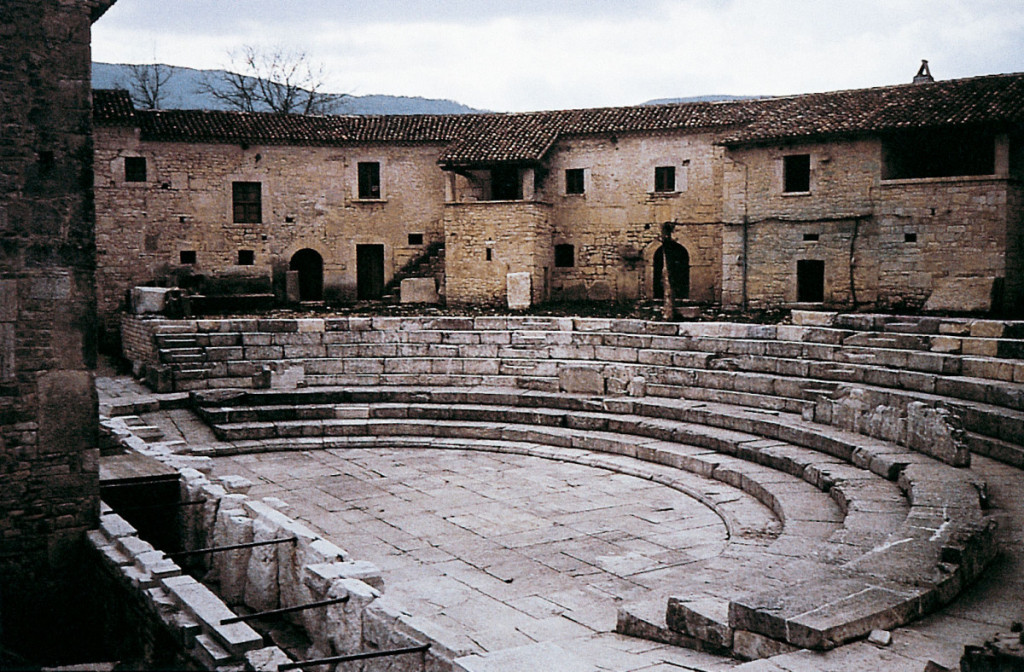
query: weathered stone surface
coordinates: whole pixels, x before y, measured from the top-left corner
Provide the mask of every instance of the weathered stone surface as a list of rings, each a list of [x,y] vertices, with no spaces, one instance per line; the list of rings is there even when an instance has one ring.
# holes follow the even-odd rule
[[[134,287],[131,291],[131,305],[133,314],[158,314],[163,312],[167,304],[167,297],[170,292],[175,291],[170,288],[158,287]]]
[[[215,594],[190,576],[183,575],[162,579],[161,584],[174,600],[202,623],[205,630],[214,635],[232,655],[242,655],[247,651],[262,647],[262,637],[245,623],[237,623],[221,626],[221,621],[236,615]]]
[[[920,402],[911,402],[907,408],[907,446],[936,458],[952,466],[961,467],[970,466],[970,453],[964,437],[964,433],[961,420],[948,409],[932,407]]]
[[[935,287],[925,303],[924,310],[938,312],[991,312],[993,305],[994,291],[997,280],[995,277],[950,277],[936,282]]]
[[[574,366],[563,366],[558,368],[559,388],[563,391],[578,394],[603,394],[605,390],[605,378],[601,371],[592,367]]]
[[[507,306],[512,310],[524,310],[529,308],[532,304],[532,277],[530,273],[526,272],[507,273],[506,282]]]
[[[733,649],[733,630],[729,623],[729,600],[704,596],[695,598],[669,597],[666,618],[668,627],[678,632],[691,636],[716,648]]]
[[[840,313],[835,312],[798,310],[791,310],[791,318],[794,325],[809,326],[833,326]]]
[[[402,304],[411,303],[437,304],[441,301],[438,293],[436,280],[432,277],[423,277],[421,278],[406,278],[402,280],[400,287],[400,300]]]
[[[288,663],[292,661],[283,650],[276,646],[272,646],[245,652],[246,667],[254,672],[277,672],[279,666]]]
[[[557,670],[561,672],[596,672],[598,668],[579,658],[569,651],[551,643],[540,643],[455,659],[453,669],[457,672],[536,672],[540,670]]]

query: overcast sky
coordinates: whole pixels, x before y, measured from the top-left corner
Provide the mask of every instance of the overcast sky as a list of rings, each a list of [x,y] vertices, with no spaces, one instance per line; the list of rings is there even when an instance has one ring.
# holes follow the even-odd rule
[[[120,0],[93,26],[93,60],[116,63],[164,63],[203,69],[229,66],[228,51],[250,43],[304,49],[314,61],[324,64],[328,90],[361,95],[378,93],[452,99],[474,107],[502,112],[637,104],[651,99],[712,94],[779,95],[908,83],[925,57],[937,79],[1024,71],[1024,0]]]

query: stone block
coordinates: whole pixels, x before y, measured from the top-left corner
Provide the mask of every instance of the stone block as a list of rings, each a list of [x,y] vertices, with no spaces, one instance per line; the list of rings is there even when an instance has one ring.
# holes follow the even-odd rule
[[[295,270],[290,270],[285,272],[285,291],[286,301],[290,303],[298,303],[301,299],[301,294],[299,280],[299,271]]]
[[[532,275],[528,272],[507,273],[506,280],[507,303],[510,310],[524,310],[530,308],[532,304]]]
[[[246,669],[256,672],[277,672],[280,665],[292,662],[292,661],[283,650],[276,646],[272,646],[246,652],[245,656],[246,664]]]
[[[371,562],[359,560],[357,561],[345,561],[306,565],[304,572],[304,582],[311,590],[320,595],[325,595],[334,581],[338,579],[354,579],[359,580],[382,592],[384,588],[384,583],[378,567]]]
[[[733,630],[729,625],[728,613],[729,601],[723,598],[707,597],[669,597],[665,621],[670,629],[695,638],[716,648],[731,649],[733,644]]]
[[[951,277],[937,280],[934,288],[924,305],[924,310],[931,312],[959,312],[982,313],[992,312],[995,290],[998,279],[994,277]]]
[[[834,325],[839,314],[838,312],[815,311],[803,310],[793,310],[791,313],[791,320],[794,325],[811,326],[820,326],[829,327]]]
[[[247,651],[262,647],[262,637],[245,623],[236,623],[228,625],[221,625],[222,620],[231,618],[235,615],[219,597],[189,575],[182,575],[163,579],[160,584],[171,595],[175,602],[197,619],[206,631],[214,634],[231,654],[241,656]]]
[[[577,394],[603,394],[605,390],[605,380],[601,371],[590,367],[568,366],[563,366],[558,368],[559,387],[561,391]]]
[[[131,291],[131,306],[133,314],[158,314],[163,312],[167,306],[167,297],[170,292],[177,291],[171,288],[157,287],[134,287]]]
[[[963,427],[960,418],[947,409],[933,407],[921,402],[910,402],[907,407],[907,446],[956,467],[970,467],[970,453],[965,439]]]
[[[758,633],[745,630],[738,630],[734,632],[732,654],[742,660],[759,660],[794,652],[800,649],[784,642],[766,637]]]
[[[404,304],[409,303],[436,304],[440,303],[440,298],[438,293],[436,280],[432,277],[426,277],[424,278],[406,278],[401,281],[400,290],[400,302]]]

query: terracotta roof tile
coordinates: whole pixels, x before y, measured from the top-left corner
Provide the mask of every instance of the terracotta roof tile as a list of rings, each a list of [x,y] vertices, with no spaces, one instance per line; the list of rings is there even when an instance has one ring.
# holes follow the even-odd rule
[[[101,125],[127,125],[132,126],[136,124],[134,107],[128,91],[124,90],[98,90],[93,90],[93,115],[94,123]]]
[[[125,92],[96,92],[95,112],[97,123],[137,123],[143,140],[264,144],[333,145],[380,142],[395,143],[436,143],[446,145],[439,158],[441,165],[459,166],[540,161],[560,136],[585,134],[707,130],[718,132],[720,144],[735,145],[779,140],[874,133],[905,128],[1024,123],[1024,74],[1009,74],[937,82],[762,99],[506,114],[353,116],[313,116],[184,110],[132,111]]]

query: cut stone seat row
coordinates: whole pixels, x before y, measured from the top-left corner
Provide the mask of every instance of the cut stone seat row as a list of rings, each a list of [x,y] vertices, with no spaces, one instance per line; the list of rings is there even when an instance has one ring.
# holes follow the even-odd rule
[[[921,351],[894,348],[888,339],[864,340],[871,334],[854,334],[861,340],[843,339],[841,332],[827,331],[815,340],[777,338],[755,333],[753,337],[734,335],[695,336],[554,330],[526,332],[504,331],[412,331],[390,332],[372,331],[302,332],[248,332],[205,334],[156,334],[156,340],[163,362],[191,361],[202,353],[203,361],[227,361],[241,359],[338,358],[357,357],[470,357],[592,359],[633,362],[642,361],[637,352],[689,353],[693,358],[708,352],[716,357],[744,355],[818,361],[830,361],[871,364],[886,368],[950,375],[964,374],[1008,381],[1024,382],[1024,367],[981,351],[972,355],[952,346],[941,352]],[[784,327],[763,327],[778,330]]]
[[[279,369],[301,367],[305,384],[318,386],[391,384],[410,385],[429,383],[440,385],[521,387],[554,391],[560,390],[559,371],[569,366],[601,370],[603,375],[627,380],[635,375],[645,378],[648,394],[702,400],[720,399],[729,403],[813,415],[822,401],[827,401],[839,385],[853,384],[870,392],[890,407],[905,409],[909,403],[918,402],[951,408],[961,417],[965,430],[971,433],[971,444],[978,452],[1015,464],[1024,464],[1024,410],[1024,387],[1011,385],[995,385],[985,380],[899,373],[851,364],[840,370],[796,360],[744,359],[730,358],[729,363],[737,367],[749,364],[776,372],[676,367],[643,364],[579,362],[573,360],[533,359],[506,360],[465,358],[328,359],[286,360],[268,363]],[[247,379],[230,377],[212,379],[195,376],[194,387],[233,387]],[[250,373],[260,368],[258,363],[238,362],[218,365],[225,370],[212,369],[209,373]]]
[[[345,427],[341,436],[322,436],[323,445],[350,445],[352,440],[402,440],[424,441],[409,435],[503,442],[522,440],[614,452],[711,475],[749,492],[785,515],[786,508],[777,499],[779,488],[771,479],[795,475],[827,491],[844,506],[849,522],[806,582],[759,593],[712,598],[700,593],[701,605],[719,599],[713,615],[693,612],[692,595],[671,601],[666,613],[667,627],[696,640],[709,636],[732,647],[733,637],[764,638],[798,647],[826,648],[863,635],[872,628],[898,626],[946,602],[979,573],[993,552],[991,530],[982,519],[980,496],[983,486],[966,473],[885,443],[818,427],[797,417],[667,399],[589,399],[570,395],[509,391],[375,389],[236,394],[219,400],[251,403],[254,398],[286,405],[304,399],[319,404],[330,398],[350,405],[341,412],[351,415],[358,410],[351,403],[384,404],[359,410],[364,420],[267,422],[277,432],[322,434],[330,427]],[[896,479],[911,503],[909,515],[878,509],[894,498],[880,489],[878,475]],[[739,457],[744,465],[723,467],[721,460]],[[480,406],[481,396],[496,405]],[[710,459],[692,451],[711,451]],[[462,410],[458,404],[477,403]]]

